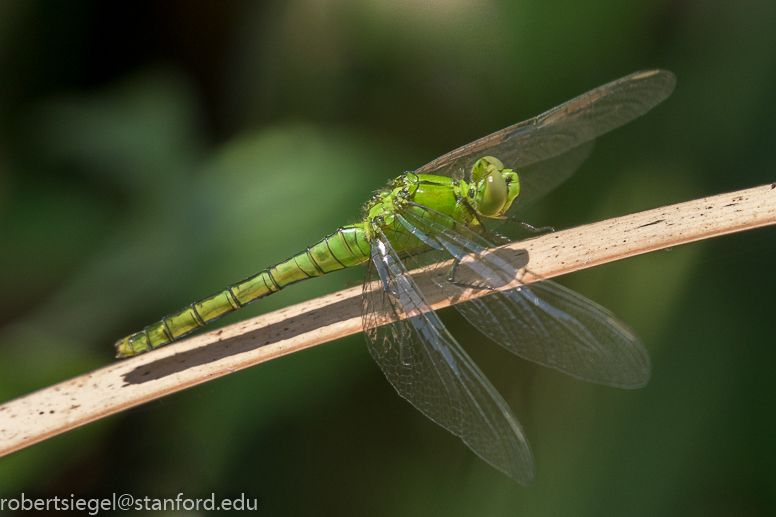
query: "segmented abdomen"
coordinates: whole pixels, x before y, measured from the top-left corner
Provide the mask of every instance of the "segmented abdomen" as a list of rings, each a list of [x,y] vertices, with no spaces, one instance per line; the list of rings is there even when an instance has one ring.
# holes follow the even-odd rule
[[[338,270],[358,265],[369,259],[370,249],[364,226],[360,224],[342,227],[304,251],[241,282],[229,286],[225,289],[209,297],[194,303],[179,311],[169,315],[144,330],[123,338],[116,343],[117,357],[127,357],[139,354],[167,344],[193,331],[246,305],[271,294],[291,284]]]

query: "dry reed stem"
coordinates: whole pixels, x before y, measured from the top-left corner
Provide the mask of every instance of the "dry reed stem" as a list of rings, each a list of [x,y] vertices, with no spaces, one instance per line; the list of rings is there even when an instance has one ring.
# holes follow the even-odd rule
[[[13,400],[0,406],[0,457],[66,431],[129,408],[248,367],[345,336],[361,332],[360,303],[361,286],[312,300],[184,340],[143,355],[121,361]],[[529,270],[523,281],[528,282],[533,278],[548,278],[645,253],[722,235],[776,224],[776,184],[691,201],[616,218],[499,247],[498,255]],[[449,300],[429,300],[435,309],[449,304]]]

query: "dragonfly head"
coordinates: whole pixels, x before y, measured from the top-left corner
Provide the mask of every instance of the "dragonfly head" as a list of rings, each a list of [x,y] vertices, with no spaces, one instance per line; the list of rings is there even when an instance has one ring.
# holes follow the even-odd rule
[[[509,208],[518,195],[520,190],[518,175],[511,169],[505,169],[501,161],[494,157],[488,156],[477,160],[472,169],[471,201],[477,212],[483,216],[497,218],[502,216]]]

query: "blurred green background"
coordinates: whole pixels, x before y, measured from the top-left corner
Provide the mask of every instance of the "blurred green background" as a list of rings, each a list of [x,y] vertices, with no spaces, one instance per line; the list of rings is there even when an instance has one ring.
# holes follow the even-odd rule
[[[646,116],[599,140],[594,154],[574,177],[523,217],[531,223],[566,228],[685,200],[761,185],[776,180],[776,3],[771,0],[637,0],[495,0],[89,1],[2,0],[0,9],[0,394],[4,401],[113,362],[113,341],[296,252],[342,224],[358,221],[362,203],[387,181],[475,138],[531,116],[634,70],[656,67],[672,70],[679,78],[674,95]],[[646,389],[626,391],[585,383],[515,358],[452,317],[442,316],[521,419],[536,456],[537,479],[525,489],[477,458],[459,440],[431,422],[394,393],[357,335],[252,368],[105,419],[0,459],[0,497],[106,496],[113,492],[155,497],[245,496],[258,499],[262,515],[531,516],[672,515],[727,516],[776,514],[776,328],[774,314],[776,229],[769,228],[633,258],[564,277],[560,281],[614,311],[640,334],[653,360],[653,377]],[[297,285],[231,316],[228,323],[341,289],[364,274],[356,269]]]

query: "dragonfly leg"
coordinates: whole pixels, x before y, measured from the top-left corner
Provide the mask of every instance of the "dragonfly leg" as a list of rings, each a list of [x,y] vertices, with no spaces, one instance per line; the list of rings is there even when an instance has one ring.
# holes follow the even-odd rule
[[[535,227],[523,221],[511,216],[507,216],[506,219],[512,222],[518,223],[528,230],[534,233],[549,232],[553,232],[555,231],[554,227],[550,226],[539,227]]]
[[[491,231],[487,231],[487,236],[493,240],[495,242],[499,244],[508,244],[512,242],[509,238],[499,233]]]

